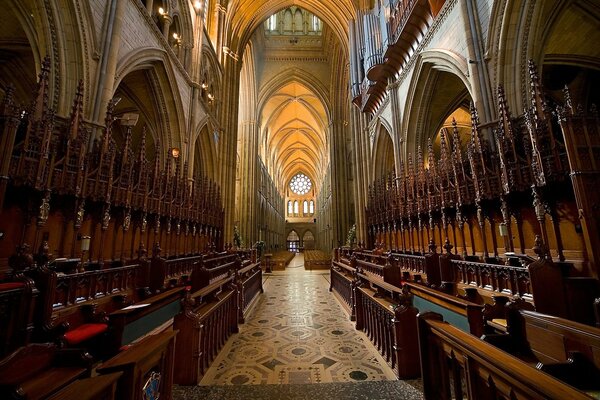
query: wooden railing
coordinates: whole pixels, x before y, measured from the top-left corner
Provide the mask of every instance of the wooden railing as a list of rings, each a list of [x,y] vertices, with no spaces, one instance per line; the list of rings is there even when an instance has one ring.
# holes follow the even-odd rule
[[[244,322],[247,313],[253,301],[257,298],[260,293],[263,293],[262,278],[262,270],[259,263],[254,263],[239,271],[241,284],[240,293],[240,315],[241,319],[239,322]]]
[[[408,271],[419,274],[425,274],[425,257],[421,255],[416,255],[397,253],[392,253],[390,256],[390,262],[394,265],[400,268],[401,270]]]
[[[458,281],[466,285],[469,285],[483,289],[511,295],[518,295],[525,298],[532,299],[532,294],[530,278],[528,268],[522,267],[499,265],[454,259],[450,261],[458,275]]]
[[[471,400],[488,399],[569,399],[576,400],[591,399],[587,395],[559,381],[516,358],[449,324],[444,322],[439,314],[427,313],[419,316],[419,342],[425,400],[434,400],[467,399]]]
[[[330,291],[334,291],[341,296],[342,299],[347,310],[351,315],[351,319],[355,321],[355,316],[353,315],[354,301],[353,286],[352,284],[353,280],[341,271],[332,268],[331,271],[330,287]]]
[[[174,328],[179,330],[181,340],[177,342],[175,356],[179,366],[175,371],[175,383],[187,385],[197,385],[200,380],[230,335],[238,330],[239,305],[238,292],[232,284],[233,276],[209,285],[191,294],[184,303],[184,312],[175,317]],[[222,293],[218,296],[214,296],[218,292]]]
[[[374,297],[374,293],[369,290],[359,288],[355,290],[356,296],[356,328],[364,330],[367,335],[381,354],[391,366],[399,378],[404,379],[413,378],[419,375],[417,344],[416,317],[418,311],[410,305],[397,305]]]
[[[176,286],[179,284],[183,284],[188,279],[203,256],[201,255],[172,259],[167,259],[157,256],[152,258],[150,266],[152,273],[149,287],[152,292],[163,290],[168,287]]]

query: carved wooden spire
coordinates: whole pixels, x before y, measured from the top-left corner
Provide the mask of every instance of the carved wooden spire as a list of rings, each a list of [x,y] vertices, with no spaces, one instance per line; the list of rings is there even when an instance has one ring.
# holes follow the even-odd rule
[[[84,87],[83,82],[81,79],[78,84],[78,85],[71,112],[70,123],[70,131],[69,138],[73,139],[77,138],[80,134],[81,129],[81,125],[83,121],[83,99]]]
[[[48,99],[49,95],[49,83],[50,59],[47,55],[42,63],[37,86],[35,93],[35,97],[30,107],[29,111],[30,119],[35,121],[43,119],[47,111],[49,111]]]

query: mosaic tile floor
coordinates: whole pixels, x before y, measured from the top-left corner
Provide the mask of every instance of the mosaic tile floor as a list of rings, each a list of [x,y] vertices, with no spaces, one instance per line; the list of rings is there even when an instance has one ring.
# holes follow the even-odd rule
[[[298,254],[285,271],[265,275],[265,291],[244,325],[240,326],[240,333],[232,336],[202,380],[200,385],[250,385],[349,382],[396,380],[395,375],[362,332],[357,331],[335,298],[329,291],[328,272],[322,271],[310,272],[303,269],[303,256]]]

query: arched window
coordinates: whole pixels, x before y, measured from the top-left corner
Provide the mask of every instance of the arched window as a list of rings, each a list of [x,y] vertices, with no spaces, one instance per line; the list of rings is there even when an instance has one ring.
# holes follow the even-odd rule
[[[277,30],[277,14],[273,14],[268,20],[268,29],[269,31],[273,31]]]
[[[312,199],[309,204],[309,210],[310,214],[314,214],[314,202]]]
[[[318,17],[314,15],[313,16],[313,31],[318,32],[320,29],[320,21]]]
[[[304,214],[308,214],[308,202],[305,200],[303,203],[303,212]]]
[[[291,200],[289,201],[288,202],[288,215],[292,215],[293,213],[293,205]]]
[[[294,202],[294,214],[298,214],[299,212],[299,205],[297,200],[295,201]]]

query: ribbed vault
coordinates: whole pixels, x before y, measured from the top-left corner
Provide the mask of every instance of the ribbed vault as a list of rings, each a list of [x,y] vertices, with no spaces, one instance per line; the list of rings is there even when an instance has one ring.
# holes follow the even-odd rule
[[[271,166],[279,186],[283,190],[291,178],[298,172],[304,172],[318,185],[322,180],[328,160],[328,151],[326,145],[327,116],[325,107],[319,98],[309,88],[293,80],[278,89],[265,102],[261,111],[261,129],[263,133],[264,141],[261,147],[261,156],[267,165]]]

